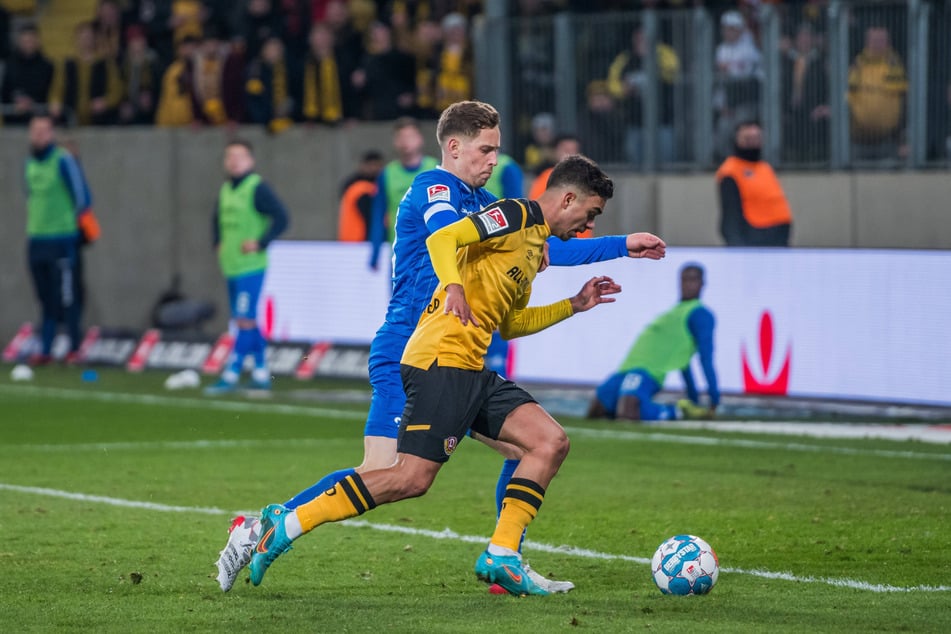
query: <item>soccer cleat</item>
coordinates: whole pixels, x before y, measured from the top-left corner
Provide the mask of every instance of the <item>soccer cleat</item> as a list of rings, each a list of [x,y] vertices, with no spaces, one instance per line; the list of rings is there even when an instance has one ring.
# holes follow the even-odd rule
[[[527,562],[523,562],[523,568],[530,579],[538,586],[546,590],[550,593],[566,593],[575,588],[575,586],[572,582],[549,579],[545,577],[530,567]]]
[[[260,521],[255,517],[238,516],[233,521],[229,529],[229,537],[226,546],[220,553],[216,565],[218,569],[217,579],[223,592],[228,592],[235,582],[240,571],[250,563],[253,549],[260,535]]]
[[[272,386],[270,378],[263,380],[257,380],[252,378],[246,389],[248,393],[257,396],[265,396],[270,395]]]
[[[284,526],[284,514],[294,512],[280,504],[271,504],[262,509],[260,524],[261,535],[251,554],[251,560],[249,566],[251,583],[256,586],[260,584],[267,570],[276,558],[291,548],[292,540],[288,538]]]
[[[481,580],[490,584],[497,584],[510,594],[517,596],[535,595],[540,596],[548,595],[549,591],[543,588],[534,582],[526,571],[518,556],[496,556],[484,551],[475,564],[475,575]]]
[[[235,392],[238,388],[238,383],[230,381],[221,378],[213,384],[207,387],[203,390],[203,394],[211,396],[222,395]]]
[[[27,361],[27,364],[32,367],[36,367],[48,365],[53,361],[51,355],[38,353],[30,355]]]
[[[693,403],[687,399],[679,399],[676,405],[678,412],[684,419],[695,420],[710,419],[713,417],[710,409]]]

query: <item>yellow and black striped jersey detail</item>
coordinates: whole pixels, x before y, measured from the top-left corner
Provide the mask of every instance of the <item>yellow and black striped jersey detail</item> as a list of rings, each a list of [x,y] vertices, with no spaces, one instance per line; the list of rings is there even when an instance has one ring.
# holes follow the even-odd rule
[[[478,370],[483,368],[483,359],[493,333],[497,328],[506,339],[531,334],[569,317],[573,312],[567,300],[543,307],[528,307],[532,283],[542,259],[545,242],[551,233],[537,202],[521,199],[503,199],[432,234],[427,240],[431,260],[440,283],[429,304],[421,316],[403,354],[402,363],[426,370],[437,360],[439,366]],[[461,283],[473,314],[480,324],[463,326],[455,315],[445,315],[446,285]]]

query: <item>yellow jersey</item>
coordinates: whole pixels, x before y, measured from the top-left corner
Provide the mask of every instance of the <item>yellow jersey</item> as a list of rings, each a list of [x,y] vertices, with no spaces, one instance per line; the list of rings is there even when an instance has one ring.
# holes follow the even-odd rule
[[[537,332],[571,316],[573,312],[568,299],[543,307],[528,307],[532,284],[543,257],[544,244],[551,233],[538,204],[524,199],[503,199],[432,234],[426,242],[439,284],[406,346],[401,363],[426,370],[435,362],[442,367],[481,370],[484,365],[483,359],[494,331],[498,330],[504,338],[509,339]],[[445,313],[446,287],[454,283],[462,284],[473,315],[480,324],[463,326],[455,315]]]

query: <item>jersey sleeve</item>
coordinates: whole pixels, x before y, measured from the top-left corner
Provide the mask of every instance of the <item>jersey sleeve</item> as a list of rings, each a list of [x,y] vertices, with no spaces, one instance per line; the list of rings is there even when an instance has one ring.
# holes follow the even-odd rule
[[[627,256],[626,236],[619,235],[594,238],[562,240],[554,237],[548,239],[550,265],[555,266],[570,266],[600,262]]]
[[[433,269],[440,283],[440,288],[444,288],[450,284],[461,284],[461,278],[456,259],[456,252],[459,247],[481,241],[481,237],[475,224],[474,219],[470,216],[459,220],[436,231],[427,238],[426,243]]]
[[[503,199],[470,216],[479,233],[480,239],[484,240],[510,234],[536,223],[530,216],[528,207],[524,200],[510,199]]]
[[[566,319],[574,315],[569,298],[545,306],[531,307],[527,306],[532,288],[529,287],[503,319],[499,325],[499,334],[506,340],[534,334]]]
[[[702,306],[695,309],[690,315],[687,322],[688,328],[695,341],[700,361],[707,383],[707,388],[711,403],[714,407],[719,404],[720,396],[717,377],[713,361],[715,318],[709,310]]]

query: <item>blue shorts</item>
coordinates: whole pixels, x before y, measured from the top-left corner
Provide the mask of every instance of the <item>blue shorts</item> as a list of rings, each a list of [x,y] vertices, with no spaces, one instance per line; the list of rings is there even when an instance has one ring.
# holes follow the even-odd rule
[[[245,319],[256,320],[257,314],[257,308],[263,284],[265,271],[227,278],[231,317],[237,319]]]
[[[409,336],[380,329],[371,344],[368,366],[370,383],[373,390],[364,435],[397,439],[401,418],[406,401],[400,370],[400,361]]]
[[[618,402],[622,396],[636,396],[643,402],[651,401],[652,397],[662,388],[647,371],[640,369],[634,369],[630,371],[615,373],[597,388],[596,396],[610,416],[615,416]]]

